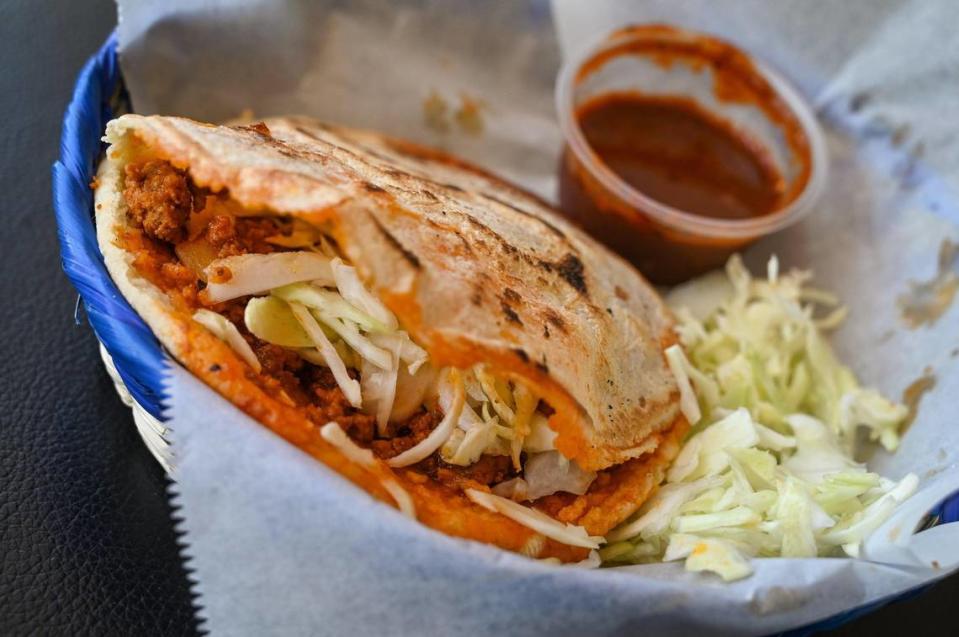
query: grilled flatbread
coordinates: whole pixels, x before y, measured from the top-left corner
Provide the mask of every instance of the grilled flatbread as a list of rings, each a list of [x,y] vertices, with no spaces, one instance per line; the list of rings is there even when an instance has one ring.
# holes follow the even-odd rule
[[[260,422],[369,491],[438,530],[536,556],[580,560],[602,535],[635,511],[659,483],[688,426],[679,409],[679,390],[662,351],[676,342],[669,313],[652,288],[632,268],[564,220],[541,201],[487,173],[444,154],[370,132],[330,126],[304,118],[279,118],[248,126],[214,126],[179,118],[126,115],[108,124],[106,139],[111,145],[99,170],[96,203],[98,241],[116,285],[171,353],[193,373]]]

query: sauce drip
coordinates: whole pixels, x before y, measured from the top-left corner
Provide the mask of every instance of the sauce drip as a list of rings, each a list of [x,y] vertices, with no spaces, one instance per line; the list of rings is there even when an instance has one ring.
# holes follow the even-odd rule
[[[709,114],[690,99],[653,97],[630,93],[606,94],[585,104],[576,112],[581,129],[592,150],[614,173],[639,192],[659,202],[682,211],[708,217],[728,219],[741,219],[772,213],[781,203],[785,189],[784,181],[765,150],[741,135],[728,124]]]

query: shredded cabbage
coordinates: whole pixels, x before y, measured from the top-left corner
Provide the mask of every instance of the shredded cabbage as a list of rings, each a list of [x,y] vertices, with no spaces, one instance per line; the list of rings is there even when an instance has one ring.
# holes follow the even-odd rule
[[[390,420],[403,421],[413,415],[426,401],[436,383],[437,370],[428,363],[417,368],[415,373],[410,373],[408,369],[400,366],[397,373],[396,389],[390,415]]]
[[[313,252],[296,251],[265,254],[246,254],[214,260],[204,271],[207,282],[204,294],[209,303],[218,303],[247,295],[263,293],[285,285],[303,281],[316,281],[323,285],[329,285],[334,282],[329,259]],[[229,271],[229,279],[223,282],[215,283],[211,281],[211,274],[220,271]]]
[[[250,346],[242,336],[234,324],[225,317],[217,313],[204,309],[200,309],[195,312],[192,317],[197,323],[201,324],[226,343],[258,373],[261,369],[261,364]]]
[[[269,296],[252,298],[248,301],[244,314],[244,321],[247,328],[253,335],[267,342],[289,348],[304,348],[313,346],[312,341],[300,325],[287,304],[278,298]]]
[[[329,367],[349,403],[375,416],[379,435],[387,435],[389,422],[408,418],[434,395],[445,416],[425,440],[388,461],[394,467],[413,465],[439,450],[445,462],[468,467],[486,454],[511,456],[514,467],[528,475],[520,490],[532,499],[558,491],[583,494],[596,476],[565,460],[554,448],[555,432],[549,427],[547,418],[537,410],[539,397],[520,381],[498,377],[481,365],[465,370],[440,369],[441,382],[435,383],[438,371],[430,366],[427,352],[412,341],[389,309],[365,288],[355,269],[338,258],[313,232],[296,233],[272,237],[275,243],[317,250],[261,255],[210,265],[243,266],[217,295],[268,291],[270,295],[249,300],[244,317],[247,329],[263,341],[295,350],[304,360]],[[296,264],[299,273],[276,275],[277,263]],[[360,381],[351,378],[348,368],[358,369]],[[521,464],[522,453],[528,454],[525,468]]]
[[[412,519],[417,519],[415,505],[410,495],[396,480],[390,479],[385,479],[380,482],[384,488],[395,500],[399,509],[403,514]]]
[[[538,412],[534,412],[531,418],[530,425],[530,432],[524,440],[523,446],[525,450],[532,453],[543,452],[555,449],[555,439],[558,433],[549,426],[547,417]]]
[[[251,257],[272,257],[276,255],[242,255],[251,259],[222,263],[243,265],[245,280],[257,279],[256,291],[260,293],[264,276],[252,266],[264,267],[274,287],[267,289],[271,295],[251,299],[247,304],[244,320],[249,331],[261,339],[279,346],[295,349],[306,361],[330,367],[338,384],[351,404],[375,415],[379,431],[384,432],[390,419],[410,416],[421,404],[431,373],[423,373],[415,383],[412,378],[428,361],[427,353],[411,341],[407,333],[399,329],[395,316],[377,299],[364,288],[354,269],[337,258],[332,259],[313,252],[282,252],[284,263],[298,265],[300,269],[277,278],[272,270],[281,262]],[[411,395],[403,394],[402,414],[394,414],[398,385],[402,380]],[[362,385],[348,375],[348,366],[361,370]],[[322,264],[322,272],[317,271],[316,264]]]
[[[298,283],[280,287],[272,290],[273,295],[288,302],[298,302],[314,310],[321,311],[327,316],[353,323],[359,328],[369,332],[387,332],[386,326],[361,310],[345,301],[343,297],[337,292],[306,283]]]
[[[718,420],[713,411],[746,407],[756,421],[780,433],[789,432],[784,416],[795,413],[807,414],[826,424],[838,437],[845,450],[851,453],[858,429],[865,428],[871,438],[892,452],[898,444],[898,429],[907,415],[907,408],[886,399],[874,390],[861,387],[850,369],[839,363],[824,336],[814,314],[817,307],[827,307],[836,316],[838,302],[832,294],[805,286],[812,275],[807,271],[778,272],[778,265],[769,269],[775,277],[764,280],[753,279],[738,256],[733,256],[726,265],[726,283],[718,287],[730,292],[722,302],[712,295],[712,307],[698,306],[696,314],[687,306],[675,307],[680,323],[677,329],[690,363],[687,369],[699,399],[705,422]],[[670,304],[689,298],[685,288],[703,291],[701,282],[690,282],[671,292],[667,300]]]
[[[871,438],[893,451],[907,410],[871,389],[862,388],[850,370],[839,363],[820,330],[837,325],[845,313],[831,294],[805,286],[811,275],[805,272],[780,273],[777,260],[770,261],[766,280],[754,280],[737,257],[731,258],[722,281],[714,274],[681,287],[669,296],[679,320],[677,331],[686,354],[677,347],[666,351],[667,360],[681,387],[692,390],[701,416],[667,474],[667,481],[632,518],[608,534],[609,545],[599,551],[604,561],[616,564],[685,559],[686,570],[715,572],[728,581],[751,574],[750,556],[803,557],[857,555],[862,543],[917,487],[918,479],[911,473],[895,483],[870,472],[851,457],[858,429],[865,429]],[[831,312],[823,319],[815,318],[815,306],[827,306]],[[681,407],[691,423],[696,410],[687,405]]]
[[[376,465],[376,459],[372,451],[358,446],[343,430],[338,423],[334,421],[330,421],[320,428],[321,437],[335,447],[352,462],[368,468]]]
[[[498,417],[494,416],[486,420],[481,420],[472,424],[467,430],[456,429],[440,451],[444,460],[450,464],[461,466],[468,466],[478,461],[485,451],[495,443],[496,433],[496,427],[499,423]],[[475,413],[468,405],[464,405],[463,414],[470,414]],[[461,416],[459,423],[463,423],[464,420],[471,420],[469,416],[465,419]]]
[[[448,462],[465,466],[474,462],[483,454],[511,456],[515,469],[520,469],[520,455],[523,451],[535,453],[553,450],[556,433],[548,427],[547,417],[536,411],[540,398],[528,387],[517,381],[509,381],[493,375],[482,365],[477,365],[463,375],[467,399],[457,427],[464,433],[454,432],[443,448],[443,458]],[[441,400],[440,406],[446,409]]]
[[[360,365],[360,379],[364,411],[374,414],[376,418],[377,430],[380,435],[385,435],[395,401],[400,367],[396,360],[395,347],[389,349],[388,353],[391,357],[390,366],[386,369],[376,365],[371,361],[365,358],[361,358]]]
[[[604,538],[596,536],[590,536],[584,527],[569,524],[565,524],[535,509],[521,505],[513,501],[488,492],[480,491],[476,489],[466,489],[465,493],[470,500],[492,512],[499,513],[551,539],[568,545],[592,549],[598,549]]]
[[[342,340],[346,344],[363,359],[384,370],[392,370],[398,366],[390,352],[382,348],[375,346],[372,342],[362,335],[356,325],[351,322],[341,320],[321,310],[313,310],[312,313],[316,319],[332,329]]]
[[[350,377],[344,362],[313,316],[305,306],[295,302],[290,304],[292,312],[313,342],[318,352],[322,357],[326,365],[332,372],[337,383],[352,406],[357,408],[361,407],[362,400],[360,384]]]
[[[560,491],[581,495],[585,493],[596,477],[596,473],[585,471],[579,467],[575,461],[568,460],[557,451],[548,451],[542,453],[530,454],[523,468],[524,479],[527,485],[525,499],[534,500]]]
[[[454,427],[460,416],[465,400],[465,391],[460,371],[451,367],[448,372],[449,382],[453,394],[452,403],[441,421],[426,438],[418,443],[413,447],[391,458],[386,462],[393,467],[402,467],[414,464],[428,457],[445,443],[452,433]],[[441,390],[445,389],[445,385]]]
[[[680,409],[683,415],[692,426],[698,423],[701,418],[701,412],[696,395],[690,382],[688,371],[689,365],[679,345],[671,345],[664,353],[669,367],[676,380],[680,393]]]
[[[321,437],[335,447],[351,461],[367,468],[375,467],[376,459],[372,451],[358,446],[343,430],[336,421],[331,421],[320,428]],[[394,499],[400,511],[412,519],[416,519],[415,505],[408,492],[395,480],[391,478],[381,478],[381,485]]]
[[[367,291],[357,275],[354,267],[344,264],[340,258],[334,258],[331,263],[332,272],[337,289],[346,301],[367,314],[383,325],[388,330],[395,330],[399,327],[396,317],[374,295]]]
[[[694,535],[678,533],[671,536],[663,558],[664,561],[672,561],[685,558],[685,564],[686,570],[694,572],[701,571],[715,572],[726,581],[731,581],[745,577],[752,573],[752,569],[747,559],[729,542],[716,538],[701,538]]]

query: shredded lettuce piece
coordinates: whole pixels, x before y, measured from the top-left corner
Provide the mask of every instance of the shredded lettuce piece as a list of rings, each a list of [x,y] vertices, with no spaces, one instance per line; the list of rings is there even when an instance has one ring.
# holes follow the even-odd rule
[[[435,386],[438,372],[435,368],[427,363],[417,369],[412,375],[407,368],[400,367],[397,374],[397,381],[395,394],[390,416],[390,420],[404,421],[417,412],[428,399]]]
[[[498,380],[494,375],[490,373],[482,366],[477,366],[474,371],[482,389],[485,397],[497,414],[504,422],[512,423],[515,417],[515,413],[512,407],[506,403],[506,399],[503,394],[509,394],[509,392],[500,392]]]
[[[219,264],[243,267],[231,291],[269,291],[269,296],[250,299],[245,310],[245,322],[249,331],[264,341],[294,350],[308,362],[329,367],[350,404],[375,416],[379,435],[386,435],[389,422],[407,418],[433,397],[436,372],[429,364],[429,354],[400,329],[396,316],[375,296],[365,288],[354,267],[346,264],[324,243],[323,236],[304,228],[302,234],[273,237],[279,245],[309,243],[304,246],[323,252],[278,253],[286,256],[258,255]],[[518,471],[522,452],[551,452],[555,436],[536,409],[540,399],[524,384],[495,376],[480,365],[456,374],[463,391],[454,391],[448,382],[439,384],[439,404],[445,415],[439,426],[424,441],[389,461],[395,466],[405,466],[421,460],[440,448],[445,461],[465,467],[476,462],[483,454],[510,455]],[[274,271],[279,263],[295,264],[299,270],[276,277]],[[358,369],[360,381],[351,378],[347,368]],[[567,482],[578,490],[578,482],[567,475]],[[251,364],[259,365],[251,351]],[[263,267],[267,277],[256,270]]]
[[[482,455],[494,442],[496,435],[497,416],[493,416],[485,420],[475,416],[475,412],[468,406],[464,404],[462,413],[458,424],[460,428],[456,430],[441,450],[441,454],[444,460],[450,464],[461,466],[468,466],[478,461]],[[464,421],[469,423],[464,430]]]
[[[337,291],[325,289],[309,283],[296,283],[273,289],[269,298],[251,300],[247,310],[249,328],[266,340],[287,347],[303,347],[302,338],[306,336],[294,316],[294,326],[288,325],[283,310],[293,303],[306,307],[333,347],[344,366],[355,367],[361,371],[359,399],[365,411],[376,416],[379,433],[384,433],[389,420],[400,417],[392,412],[397,396],[397,387],[401,377],[410,394],[403,394],[402,415],[407,417],[421,405],[425,392],[424,382],[413,382],[412,378],[428,361],[428,353],[413,342],[405,331],[399,330],[395,316],[363,287],[353,268],[335,257],[330,264]],[[301,350],[301,355],[307,360],[324,365],[327,357]],[[419,397],[417,404],[409,405],[409,396]],[[408,375],[401,372],[401,364],[405,364]],[[313,339],[308,337],[306,345],[313,345]],[[424,374],[421,379],[428,379],[429,374]]]
[[[858,549],[864,538],[877,528],[889,517],[896,507],[914,493],[918,485],[918,477],[914,474],[908,474],[891,489],[878,499],[863,510],[848,516],[824,535],[823,541],[830,544],[841,545],[844,551],[851,556],[858,556]]]
[[[819,483],[825,476],[851,470],[862,470],[862,466],[846,454],[840,446],[836,436],[819,420],[803,414],[795,414],[785,417],[794,433],[797,444],[796,451],[782,465],[793,474],[811,483]]]
[[[676,518],[671,525],[680,533],[696,533],[710,530],[721,527],[736,526],[746,526],[756,524],[762,521],[762,517],[750,508],[745,506],[739,506],[734,508],[712,513],[706,513],[682,515]]]
[[[225,317],[210,310],[200,309],[195,312],[192,318],[230,346],[233,350],[257,372],[261,371],[261,364],[250,346],[242,336],[236,326]]]
[[[410,375],[415,375],[422,366],[428,362],[428,353],[422,348],[414,343],[407,332],[403,331],[399,331],[394,334],[398,337],[397,344],[397,353],[401,361],[407,364],[407,370]],[[375,333],[370,335],[371,340],[376,344],[379,344],[380,335]]]
[[[751,574],[748,556],[807,557],[842,555],[857,556],[862,543],[916,488],[918,479],[911,473],[897,482],[881,478],[853,459],[853,447],[860,428],[890,451],[896,448],[906,408],[885,398],[875,390],[861,387],[852,372],[839,362],[820,330],[837,325],[845,314],[834,295],[808,287],[809,272],[781,272],[778,261],[769,262],[766,280],[754,280],[737,256],[731,258],[721,281],[715,274],[677,289],[668,299],[689,305],[675,309],[680,325],[676,328],[685,351],[674,345],[665,354],[680,387],[682,409],[688,420],[699,409],[701,416],[667,474],[667,482],[628,520],[606,536],[612,543],[600,552],[605,562],[640,563],[658,560],[685,560],[687,570],[715,572],[728,581]],[[682,406],[684,386],[696,405]],[[816,319],[817,307],[828,307],[829,315]]]
[[[845,450],[851,451],[858,429],[865,428],[871,437],[891,452],[898,444],[898,430],[907,415],[906,407],[888,400],[874,390],[861,387],[852,372],[837,360],[816,319],[817,308],[827,307],[832,310],[828,323],[833,326],[843,316],[836,313],[837,300],[833,295],[807,286],[811,273],[803,271],[780,272],[778,265],[768,268],[775,277],[762,280],[753,279],[737,255],[726,264],[726,283],[717,286],[714,273],[705,281],[697,281],[677,287],[666,299],[672,307],[677,303],[697,307],[695,312],[689,307],[676,307],[680,323],[678,331],[692,368],[717,385],[718,393],[696,383],[696,376],[692,378],[706,422],[717,420],[711,413],[715,409],[746,407],[756,421],[780,433],[787,432],[784,417],[793,413],[807,414],[826,424],[839,439]],[[726,291],[726,299],[718,302],[714,295],[706,308],[690,303],[690,290],[700,293],[710,285]]]

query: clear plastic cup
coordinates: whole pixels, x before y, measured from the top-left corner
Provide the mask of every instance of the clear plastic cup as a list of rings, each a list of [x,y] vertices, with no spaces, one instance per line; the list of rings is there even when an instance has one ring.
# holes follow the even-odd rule
[[[560,198],[562,210],[583,228],[636,265],[651,281],[669,285],[723,264],[729,255],[759,238],[794,224],[811,211],[824,188],[828,161],[823,134],[810,107],[785,79],[735,46],[712,36],[662,25],[642,25],[618,30],[561,68],[556,89],[556,107],[567,145],[562,159]],[[709,114],[764,150],[781,176],[784,190],[774,209],[760,216],[736,219],[708,217],[669,206],[637,190],[615,173],[591,148],[578,121],[579,107],[610,93],[635,93],[645,97],[690,99]]]

